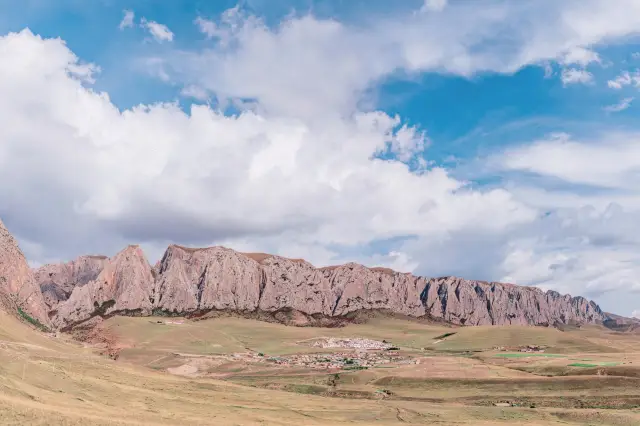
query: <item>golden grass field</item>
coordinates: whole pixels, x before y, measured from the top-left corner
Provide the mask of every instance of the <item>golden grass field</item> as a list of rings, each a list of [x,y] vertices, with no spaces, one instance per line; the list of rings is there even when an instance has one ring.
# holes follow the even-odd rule
[[[86,425],[149,424],[211,425],[339,425],[343,424],[532,425],[640,425],[640,340],[637,335],[616,333],[594,326],[564,331],[535,327],[468,327],[458,328],[378,317],[367,323],[331,329],[298,328],[238,318],[221,318],[172,324],[158,324],[167,319],[116,317],[105,321],[99,329],[120,352],[117,361],[98,354],[101,348],[75,341],[67,334],[54,337],[34,330],[5,313],[0,313],[0,424]],[[228,358],[237,353],[262,353],[266,357],[284,357],[302,353],[333,352],[300,343],[318,337],[359,337],[389,341],[399,348],[398,354],[412,363],[395,362],[367,369],[331,371]],[[529,354],[493,348],[546,345],[544,354]]]

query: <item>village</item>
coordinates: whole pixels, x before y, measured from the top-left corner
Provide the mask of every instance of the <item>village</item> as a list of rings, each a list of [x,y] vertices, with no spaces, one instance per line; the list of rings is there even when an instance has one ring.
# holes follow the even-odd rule
[[[176,353],[174,355],[193,359],[197,358],[210,364],[220,365],[225,362],[241,362],[251,364],[269,364],[279,367],[298,367],[327,370],[360,370],[392,363],[401,364],[419,362],[399,353],[399,349],[386,342],[358,338],[350,339],[321,338],[313,341],[304,341],[298,343],[312,348],[329,349],[335,349],[339,348],[344,350],[336,352],[302,353],[287,355],[272,356],[261,352],[251,351],[222,355],[203,355]]]
[[[288,367],[304,367],[316,369],[322,369],[335,370],[339,369],[348,370],[354,370],[363,369],[391,363],[411,362],[410,360],[394,351],[346,351],[342,352],[319,354],[300,354],[278,357],[270,357],[265,360],[268,362],[272,362],[278,365]]]

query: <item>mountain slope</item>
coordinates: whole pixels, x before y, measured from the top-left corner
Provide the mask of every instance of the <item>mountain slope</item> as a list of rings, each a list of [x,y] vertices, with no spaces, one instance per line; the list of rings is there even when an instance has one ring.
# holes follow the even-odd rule
[[[48,309],[45,303],[41,292],[23,254],[14,238],[0,219],[0,296],[7,310],[21,311],[33,319],[46,326],[51,326],[47,313]]]

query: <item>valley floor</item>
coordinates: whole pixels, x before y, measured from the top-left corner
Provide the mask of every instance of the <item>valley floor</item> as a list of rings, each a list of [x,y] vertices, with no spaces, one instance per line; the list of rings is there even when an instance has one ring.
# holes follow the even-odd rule
[[[595,326],[561,330],[536,327],[451,327],[385,318],[373,318],[368,323],[336,328],[300,328],[236,318],[221,318],[199,321],[171,318],[111,318],[90,332],[74,336],[86,340],[82,343],[65,334],[53,335],[38,332],[5,313],[0,313],[0,424],[126,425],[169,424],[196,425],[338,425],[342,424],[537,425],[640,425],[640,340],[637,335],[614,332]]]

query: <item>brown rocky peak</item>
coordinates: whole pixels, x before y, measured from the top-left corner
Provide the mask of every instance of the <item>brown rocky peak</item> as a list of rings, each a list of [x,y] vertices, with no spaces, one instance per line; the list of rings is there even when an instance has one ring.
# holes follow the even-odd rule
[[[76,286],[83,286],[92,281],[95,280],[108,262],[108,256],[103,256],[89,255],[87,256],[82,256],[70,262],[58,264],[48,264],[34,270],[35,278],[43,294],[45,302],[50,309],[54,309],[59,303],[68,299]]]
[[[232,250],[222,247],[214,247],[202,249],[193,249],[172,245],[167,249],[159,266],[155,289],[154,306],[161,310],[172,312],[190,312],[217,309],[227,309],[243,311],[253,311],[257,307],[261,274],[259,264],[254,260]]]
[[[53,323],[58,327],[64,328],[84,321],[96,315],[106,316],[118,313],[147,315],[151,314],[154,279],[151,268],[141,248],[133,245],[126,248],[107,261],[96,278],[81,286],[75,286],[69,298],[58,305],[51,313]]]
[[[47,316],[47,308],[42,295],[24,256],[15,239],[0,220],[0,294],[8,309],[19,309],[27,315],[48,327],[50,322]]]
[[[48,265],[38,270],[38,281],[46,287],[53,284],[71,295],[50,301],[54,325],[64,328],[98,315],[128,314],[147,315],[156,310],[174,314],[200,314],[220,310],[277,316],[284,312],[292,312],[300,318],[323,319],[343,318],[363,310],[383,310],[414,317],[430,317],[461,325],[494,325],[517,324],[546,325],[602,321],[607,317],[596,304],[580,297],[563,296],[553,291],[545,292],[537,288],[469,280],[455,277],[427,278],[397,272],[387,268],[371,268],[355,263],[319,268],[301,259],[292,259],[264,253],[241,253],[225,247],[192,248],[171,244],[158,264],[151,268],[139,246],[129,246],[111,259],[85,257],[58,267]]]

